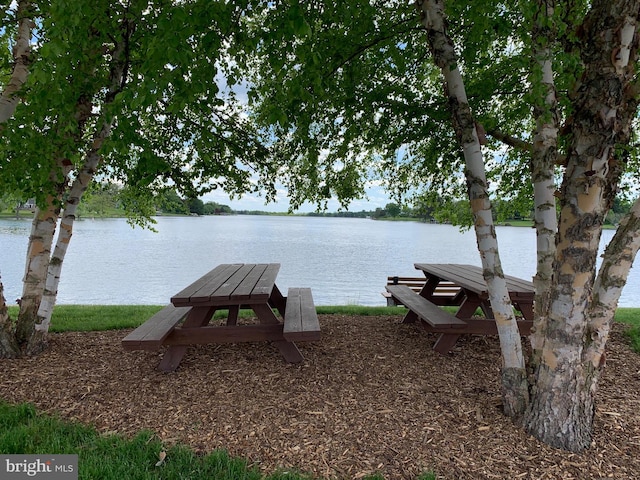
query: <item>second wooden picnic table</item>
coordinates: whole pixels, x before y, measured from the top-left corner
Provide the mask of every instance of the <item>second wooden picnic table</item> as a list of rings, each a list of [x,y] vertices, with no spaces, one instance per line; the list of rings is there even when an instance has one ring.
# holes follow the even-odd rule
[[[426,331],[440,334],[433,349],[443,354],[450,351],[462,334],[474,334],[489,335],[498,333],[491,307],[487,288],[481,267],[464,264],[439,264],[417,263],[413,266],[425,274],[425,283],[419,295],[404,285],[387,285],[387,289],[392,296],[409,308],[403,322],[412,323],[419,319]],[[534,289],[532,282],[515,277],[505,275],[507,287],[513,306],[523,314],[518,323],[521,334],[525,335],[529,333],[533,322],[533,311]],[[443,311],[439,306],[451,306],[458,307],[455,316]],[[436,291],[441,282],[446,284],[450,293],[444,295]],[[485,319],[474,315],[479,308],[483,311]],[[451,291],[451,284],[455,285],[459,289]]]
[[[275,283],[280,267],[278,263],[263,264],[221,264],[172,297],[170,304],[128,335],[122,342],[126,350],[146,349],[150,350],[164,346],[168,347],[158,367],[161,371],[172,371],[177,368],[189,345],[215,343],[229,343],[259,341],[270,341],[276,346],[286,361],[293,363],[303,362],[303,358],[294,341],[319,339],[320,330],[310,288],[290,288],[285,298]],[[239,325],[238,320],[240,308],[252,309],[258,320],[257,324]],[[209,324],[217,310],[228,310],[226,325],[216,326]],[[285,321],[280,320],[275,312],[279,313]]]

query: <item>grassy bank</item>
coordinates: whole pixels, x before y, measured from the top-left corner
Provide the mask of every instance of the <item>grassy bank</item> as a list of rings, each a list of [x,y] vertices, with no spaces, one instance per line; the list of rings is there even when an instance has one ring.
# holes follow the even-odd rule
[[[50,332],[79,331],[92,331],[134,328],[140,325],[164,306],[139,305],[57,305],[52,316]],[[320,314],[336,314],[365,316],[388,315],[403,315],[406,310],[402,307],[370,307],[353,305],[345,306],[319,306],[316,311]],[[216,311],[214,318],[226,318],[226,310]],[[251,310],[241,310],[240,317],[246,317],[254,315]],[[18,314],[18,306],[10,306],[9,313],[14,316]]]
[[[244,460],[229,457],[223,450],[200,457],[185,447],[175,447],[165,450],[161,442],[150,432],[142,432],[131,440],[115,435],[101,435],[91,427],[76,423],[67,422],[51,416],[38,414],[31,405],[11,405],[0,402],[0,452],[6,454],[78,454],[79,479],[102,479],[106,480],[137,479],[174,479],[178,478],[235,480],[240,479],[302,479],[307,477],[279,473],[264,477],[254,468],[250,468]],[[165,460],[159,464],[162,451],[166,455]]]
[[[54,332],[77,331],[90,331],[134,328],[141,324],[152,315],[160,310],[163,306],[143,305],[104,305],[59,305],[55,307],[50,330]],[[406,310],[402,307],[372,307],[353,305],[345,306],[318,306],[317,310],[319,314],[335,314],[365,316],[388,315],[403,315]],[[632,326],[626,333],[632,346],[636,352],[640,353],[640,308],[619,308],[616,313],[615,320]],[[18,306],[13,306],[9,308],[10,314],[15,316],[18,310]],[[225,311],[218,311],[214,318],[225,318]],[[252,316],[252,311],[241,311],[241,316]]]

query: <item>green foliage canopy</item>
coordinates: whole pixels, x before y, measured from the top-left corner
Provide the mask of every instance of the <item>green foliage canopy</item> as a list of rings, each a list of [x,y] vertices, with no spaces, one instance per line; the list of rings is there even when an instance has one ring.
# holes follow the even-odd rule
[[[39,10],[33,60],[22,103],[2,133],[0,184],[24,198],[35,197],[42,206],[50,195],[61,199],[69,182],[77,176],[96,147],[102,159],[96,172],[88,172],[125,186],[125,204],[133,216],[153,214],[150,200],[155,193],[167,188],[176,188],[183,196],[192,197],[220,187],[232,196],[263,189],[268,197],[274,195],[278,164],[272,160],[260,134],[247,120],[232,90],[220,91],[225,63],[229,61],[224,44],[243,13],[244,3],[197,1],[188,2],[91,0],[66,1],[54,0],[50,2],[37,2]],[[10,27],[10,17],[6,16],[2,28]]]
[[[309,179],[293,195],[296,205],[309,196],[329,190],[346,205],[350,198],[364,195],[363,184],[372,179],[380,180],[397,199],[412,195],[415,204],[441,206],[442,199],[459,200],[466,197],[464,163],[454,135],[440,73],[429,55],[426,36],[414,4],[399,1],[379,2],[352,0],[345,2],[301,2],[292,0],[275,3],[263,2],[260,16],[245,19],[246,27],[235,33],[241,46],[245,37],[254,38],[251,53],[235,52],[252,71],[252,108],[258,121],[270,128],[282,155],[295,159],[292,175]],[[469,100],[484,145],[487,173],[493,196],[515,203],[517,210],[528,210],[533,203],[529,169],[531,133],[533,129],[532,109],[540,94],[541,72],[532,58],[531,31],[535,9],[532,3],[509,1],[501,3],[446,1],[450,32],[455,42]],[[571,117],[570,100],[566,97],[581,72],[575,27],[585,14],[587,2],[580,1],[557,7],[555,14],[561,37],[553,52],[562,119]]]

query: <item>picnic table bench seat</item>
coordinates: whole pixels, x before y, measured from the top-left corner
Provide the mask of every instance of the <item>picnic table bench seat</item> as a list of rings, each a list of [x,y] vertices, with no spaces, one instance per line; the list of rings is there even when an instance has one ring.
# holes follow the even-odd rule
[[[426,279],[425,277],[415,277],[387,276],[387,285],[405,285],[407,286],[416,293],[419,293],[425,285]],[[433,297],[442,297],[443,300],[448,299],[453,299],[460,291],[460,287],[451,282],[440,282],[433,292]],[[404,305],[396,299],[394,299],[390,292],[386,291],[381,294],[387,299],[387,306],[391,306]]]
[[[283,335],[286,340],[291,341],[315,341],[320,339],[320,327],[319,322],[310,288],[295,288],[293,287],[288,289],[284,319]]]
[[[467,326],[467,322],[458,318],[443,310],[435,304],[420,295],[406,285],[387,285],[386,288],[389,293],[398,303],[402,303],[422,320],[434,328],[462,328]]]
[[[175,328],[177,324],[187,316],[192,307],[179,307],[169,304],[155,314],[149,319],[126,336],[122,341],[122,345],[125,350],[155,350],[159,348]]]

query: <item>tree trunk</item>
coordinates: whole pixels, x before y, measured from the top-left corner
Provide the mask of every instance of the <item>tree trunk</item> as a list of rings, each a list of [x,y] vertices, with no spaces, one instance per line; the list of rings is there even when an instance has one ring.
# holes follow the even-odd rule
[[[622,0],[596,0],[582,25],[584,73],[575,94],[572,130],[560,200],[561,209],[547,324],[530,407],[525,418],[525,427],[532,435],[553,446],[573,451],[580,451],[590,446],[592,436],[597,380],[604,364],[602,356],[606,339],[593,340],[594,330],[604,333],[602,319],[588,317],[602,309],[603,316],[608,318],[616,304],[596,305],[601,287],[595,284],[596,259],[604,218],[613,200],[620,170],[616,165],[615,146],[621,137],[620,132],[630,129],[629,103],[634,104],[629,98],[637,55],[637,21],[640,3]],[[637,227],[637,221],[631,215],[629,223]]]
[[[14,329],[14,325],[12,320],[9,315],[4,294],[4,287],[0,278],[0,358],[15,358],[19,356],[20,350],[15,340]]]
[[[638,198],[629,213],[621,222],[614,236],[608,245],[603,256],[603,261],[594,285],[594,294],[588,321],[587,331],[589,343],[585,353],[585,361],[589,361],[596,369],[594,373],[598,375],[602,369],[596,368],[604,364],[605,348],[619,299],[640,246],[640,198]],[[595,377],[594,383],[599,379]]]
[[[0,124],[6,123],[8,119],[12,117],[20,100],[18,93],[27,79],[31,53],[31,33],[35,24],[31,17],[32,13],[32,6],[29,0],[18,1],[16,16],[18,20],[18,28],[13,49],[13,54],[14,64],[9,81],[0,98]]]
[[[108,108],[126,84],[130,58],[129,41],[135,30],[135,18],[126,14],[120,23],[121,37],[110,54],[109,83],[90,95],[79,95],[75,106],[77,131],[72,134],[80,152],[86,150],[84,167],[75,176],[71,189],[67,190],[74,163],[66,158],[57,158],[55,167],[50,171],[50,181],[54,193],[48,197],[45,210],[36,209],[28,248],[20,310],[14,331],[10,319],[0,317],[0,326],[7,327],[0,331],[0,344],[15,342],[21,355],[35,355],[46,347],[46,338],[55,301],[62,265],[72,233],[76,210],[82,195],[92,180],[101,157],[98,153],[110,133],[114,115]],[[63,198],[66,198],[66,211],[53,255],[52,248]],[[87,122],[97,111],[93,100],[105,94],[100,106],[101,121]],[[89,146],[85,145],[86,140],[95,124],[97,129]],[[15,356],[7,347],[6,352],[0,351],[0,355]]]
[[[23,283],[23,292],[20,303],[20,309],[15,331],[16,340],[23,353],[29,355],[39,353],[45,346],[41,345],[34,349],[32,346],[26,349],[37,321],[37,314],[45,285],[47,271],[49,266],[51,249],[57,225],[59,210],[54,199],[50,197],[45,211],[37,207],[33,220],[31,233],[27,250],[27,258]]]
[[[543,343],[548,297],[553,271],[553,262],[555,251],[555,236],[557,229],[557,222],[554,173],[557,155],[558,118],[556,93],[553,75],[551,46],[555,38],[555,27],[553,23],[553,2],[549,0],[537,0],[537,8],[532,31],[534,72],[540,74],[541,82],[540,96],[533,108],[533,115],[537,126],[533,135],[533,146],[531,162],[531,172],[534,189],[534,223],[536,231],[537,259],[536,274],[533,279],[535,290],[535,305],[534,326],[530,338],[533,357],[531,368],[538,363],[539,352]],[[530,83],[537,86],[534,77]]]
[[[443,0],[426,0],[417,3],[422,15],[422,22],[427,32],[429,45],[436,64],[442,71],[456,134],[463,151],[466,164],[466,174],[469,196],[474,216],[474,225],[485,278],[500,340],[503,363],[502,370],[503,405],[506,414],[512,417],[517,417],[523,414],[528,402],[528,388],[525,365],[520,335],[501,265],[495,228],[493,222],[483,157],[479,140],[456,57],[453,43],[446,30]]]
[[[63,262],[72,236],[77,210],[83,194],[92,182],[97,168],[102,158],[97,152],[108,136],[111,128],[111,123],[106,123],[93,143],[92,150],[88,153],[85,164],[74,181],[68,195],[63,212],[58,236],[47,274],[46,282],[38,313],[34,331],[29,343],[37,344],[44,342],[49,328],[53,309],[55,305]]]
[[[45,345],[51,319],[57,296],[62,267],[72,235],[78,207],[84,193],[89,186],[102,159],[99,152],[111,131],[114,117],[110,117],[97,124],[101,127],[94,133],[89,151],[85,155],[84,166],[79,170],[67,194],[58,236],[55,247],[48,266],[46,280],[37,312],[37,317],[27,344],[26,350],[36,352]],[[114,50],[112,63],[109,77],[110,83],[101,111],[106,112],[107,108],[114,100],[116,95],[125,86],[129,59],[127,47],[128,38],[135,30],[133,20],[125,19],[121,26],[126,38],[119,42]],[[78,114],[77,118],[80,126],[85,125],[86,117],[81,113],[93,111],[93,106],[85,100],[77,103]]]

